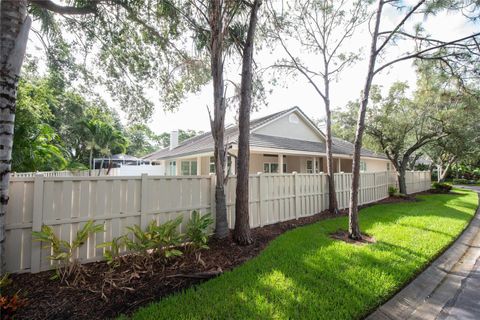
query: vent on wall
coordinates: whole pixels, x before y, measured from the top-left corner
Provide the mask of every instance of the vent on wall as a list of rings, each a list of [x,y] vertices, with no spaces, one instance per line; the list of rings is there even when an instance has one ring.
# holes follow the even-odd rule
[[[298,124],[299,123],[299,119],[297,115],[293,114],[292,113],[289,117],[289,122],[294,124]]]

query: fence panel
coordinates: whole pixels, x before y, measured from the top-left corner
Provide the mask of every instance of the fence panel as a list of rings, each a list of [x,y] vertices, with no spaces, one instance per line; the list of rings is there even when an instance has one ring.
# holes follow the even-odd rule
[[[126,233],[125,228],[136,224],[144,227],[153,219],[161,223],[182,216],[184,220],[180,227],[183,232],[192,210],[197,210],[202,213],[215,212],[215,176],[180,176],[176,177],[162,176],[108,176],[92,177],[54,176],[46,177],[38,173],[35,177],[12,177],[10,183],[10,198],[6,218],[6,244],[7,270],[11,272],[37,272],[51,268],[52,264],[48,257],[50,253],[49,249],[42,249],[39,242],[32,242],[31,232],[40,230],[43,225],[51,226],[61,239],[71,241],[75,238],[76,233],[87,221],[92,220],[97,224],[104,224],[105,232],[92,235],[75,255],[84,262],[102,259],[104,251],[96,246]],[[258,227],[292,219],[313,215],[328,208],[328,176],[324,174],[264,174],[250,175],[249,184],[250,227]],[[387,187],[392,181],[392,176],[388,172],[361,173],[359,196],[359,205],[374,202],[388,197]],[[348,208],[352,173],[339,173],[334,176],[339,209]],[[430,177],[429,172],[407,172],[407,191],[412,192],[424,191],[430,187]],[[230,229],[234,227],[235,217],[235,196],[236,176],[229,178],[226,188],[227,214]]]

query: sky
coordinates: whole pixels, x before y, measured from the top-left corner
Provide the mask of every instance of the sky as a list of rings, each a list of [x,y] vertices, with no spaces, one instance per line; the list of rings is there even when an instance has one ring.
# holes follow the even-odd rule
[[[209,131],[210,127],[207,106],[213,106],[213,96],[210,82],[198,94],[191,94],[178,106],[177,110],[165,112],[162,108],[161,102],[155,99],[155,93],[149,93],[155,104],[155,112],[147,124],[154,132],[159,133],[180,129],[190,129],[200,131]],[[325,116],[323,103],[313,89],[303,77],[297,76],[282,79],[286,86],[267,87],[273,91],[267,95],[267,105],[261,107],[251,115],[252,119],[260,117],[295,106],[299,107],[310,117],[314,119],[321,119]],[[362,59],[342,72],[337,80],[331,84],[331,103],[333,108],[340,108],[344,106],[350,101],[358,99],[366,76],[367,64],[366,58],[371,40],[366,24],[363,25],[347,43],[348,48],[355,52],[361,52]],[[469,35],[479,29],[479,25],[468,24],[460,13],[449,14],[443,13],[424,20],[418,16],[410,22],[409,27],[418,22],[422,22],[428,33],[443,40],[448,40]],[[385,70],[374,78],[374,84],[380,85],[386,90],[394,81],[407,81],[413,91],[416,79],[412,61],[405,61]],[[285,56],[281,49],[272,51],[265,48],[254,53],[256,61],[262,66],[266,66]],[[394,9],[387,7],[382,18],[381,30],[388,30],[394,26],[404,14]],[[39,41],[31,31],[27,53],[42,56]],[[398,56],[407,50],[406,44],[401,43],[389,49],[385,57],[387,59]],[[314,65],[318,56],[304,53],[298,47],[296,53],[305,63]],[[125,115],[105,91],[99,88],[98,92],[108,103],[116,108],[125,122]],[[230,108],[227,112],[226,124],[234,123],[235,111]],[[241,71],[232,66],[228,71],[235,74]]]

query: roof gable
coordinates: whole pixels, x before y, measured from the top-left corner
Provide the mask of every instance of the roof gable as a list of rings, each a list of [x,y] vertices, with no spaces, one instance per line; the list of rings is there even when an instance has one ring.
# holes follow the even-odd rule
[[[306,141],[317,142],[325,142],[325,136],[311,120],[297,107],[290,109],[286,112],[280,114],[276,117],[272,117],[267,121],[258,126],[252,128],[251,132],[258,134]]]

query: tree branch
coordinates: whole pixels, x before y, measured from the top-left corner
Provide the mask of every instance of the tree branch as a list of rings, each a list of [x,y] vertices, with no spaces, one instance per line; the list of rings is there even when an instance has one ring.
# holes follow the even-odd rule
[[[475,37],[480,36],[480,33],[476,33],[476,34],[448,42],[443,43],[436,46],[431,47],[409,55],[395,59],[387,63],[376,69],[373,73],[374,76],[376,74],[387,67],[396,63],[402,61],[414,58],[418,58],[423,59],[422,54],[438,49],[445,47],[452,44],[456,44],[459,42],[464,41],[470,39],[475,39]]]
[[[96,3],[90,3],[93,5],[86,7],[64,6],[58,5],[53,2],[49,0],[30,0],[30,4],[31,3],[39,7],[59,14],[70,15],[79,15],[94,14],[97,12]]]
[[[375,54],[379,54],[383,48],[387,45],[390,40],[405,23],[409,18],[426,0],[420,0],[403,18],[392,31],[383,42],[377,50],[376,48]]]

